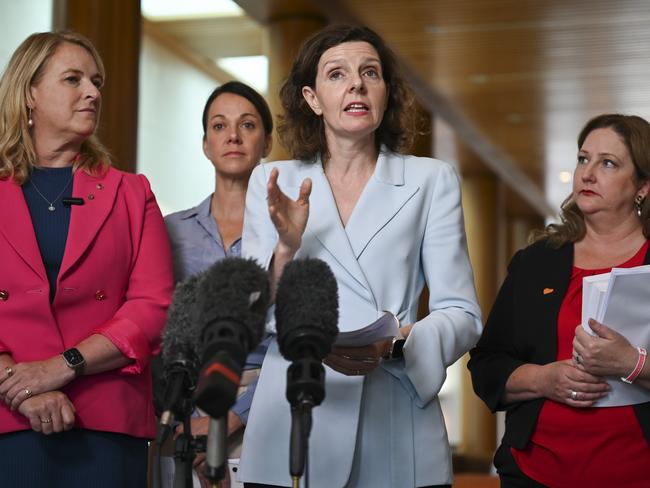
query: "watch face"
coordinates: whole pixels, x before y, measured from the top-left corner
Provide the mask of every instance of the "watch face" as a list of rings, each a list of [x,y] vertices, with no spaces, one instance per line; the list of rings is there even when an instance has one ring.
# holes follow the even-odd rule
[[[391,357],[394,359],[398,359],[403,358],[403,348],[406,341],[405,339],[397,339],[394,343],[393,345],[393,349],[391,353]]]
[[[79,367],[85,363],[85,361],[81,353],[76,348],[72,348],[63,352],[64,359],[69,366],[73,368]]]

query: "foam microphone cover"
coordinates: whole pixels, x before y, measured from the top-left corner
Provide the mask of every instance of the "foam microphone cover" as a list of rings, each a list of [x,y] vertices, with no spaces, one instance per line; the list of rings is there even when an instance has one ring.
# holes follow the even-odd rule
[[[198,322],[195,317],[195,311],[198,285],[201,277],[199,275],[190,277],[176,286],[168,312],[166,325],[162,335],[162,347],[161,355],[164,367],[168,369],[172,364],[181,363],[186,363],[189,368],[198,371],[198,341],[199,331]]]
[[[320,259],[309,258],[292,261],[286,265],[277,287],[275,316],[280,353],[291,362],[307,355],[321,360],[328,354],[338,333],[338,292],[336,279],[328,265]]]
[[[235,324],[237,337],[229,338],[230,343],[235,343],[241,346],[244,356],[236,359],[244,362],[245,356],[262,340],[267,310],[270,299],[270,292],[267,272],[253,260],[240,258],[226,258],[216,263],[205,272],[200,281],[197,309],[202,330],[200,337],[203,361],[207,360],[220,349],[224,343],[220,334],[223,329],[219,324]]]

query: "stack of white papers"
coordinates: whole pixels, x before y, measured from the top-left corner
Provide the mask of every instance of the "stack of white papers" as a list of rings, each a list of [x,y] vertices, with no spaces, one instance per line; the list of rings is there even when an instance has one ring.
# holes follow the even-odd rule
[[[650,347],[650,265],[629,268],[613,268],[611,273],[596,275],[584,278],[583,285],[582,326],[590,334],[595,335],[588,325],[589,318],[593,318],[623,335],[634,346]],[[650,401],[650,390],[624,383],[618,377],[606,379],[611,388],[609,394],[594,405],[598,407],[631,405]]]
[[[346,347],[356,347],[368,345],[380,340],[390,337],[395,337],[399,335],[399,322],[395,315],[390,312],[385,312],[378,320],[360,329],[352,331],[339,333],[334,344],[335,346]]]

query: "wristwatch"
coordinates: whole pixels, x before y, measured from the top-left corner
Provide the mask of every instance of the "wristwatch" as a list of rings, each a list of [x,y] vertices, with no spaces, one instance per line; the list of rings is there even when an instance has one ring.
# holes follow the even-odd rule
[[[390,349],[384,359],[399,359],[403,358],[403,349],[406,339],[400,336],[397,336],[392,339],[392,341]]]
[[[84,367],[86,363],[84,357],[77,348],[70,348],[63,352],[62,355],[66,365],[75,371],[76,377],[82,374]]]

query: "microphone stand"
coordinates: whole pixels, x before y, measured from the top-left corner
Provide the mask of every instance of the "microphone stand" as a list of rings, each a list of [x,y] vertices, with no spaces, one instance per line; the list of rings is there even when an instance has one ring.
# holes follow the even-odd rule
[[[305,357],[293,361],[287,370],[287,387],[286,396],[291,405],[292,421],[290,439],[290,453],[289,466],[293,484],[293,488],[298,488],[300,479],[305,472],[305,468],[308,464],[308,445],[312,422],[312,411],[313,407],[320,405],[325,396],[324,381],[325,371],[321,362],[311,357]],[[307,472],[305,476],[306,486],[309,487],[309,477]]]
[[[173,488],[193,488],[192,469],[192,464],[196,454],[194,439],[191,434],[191,415],[193,407],[193,402],[188,398],[182,400],[182,412],[183,432],[175,439],[174,464],[175,467]]]

